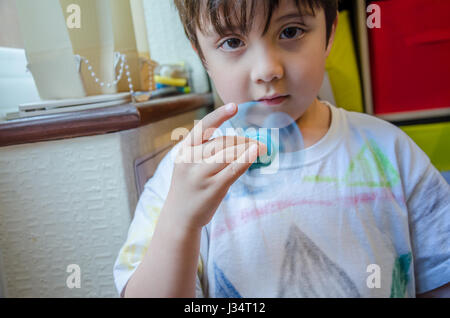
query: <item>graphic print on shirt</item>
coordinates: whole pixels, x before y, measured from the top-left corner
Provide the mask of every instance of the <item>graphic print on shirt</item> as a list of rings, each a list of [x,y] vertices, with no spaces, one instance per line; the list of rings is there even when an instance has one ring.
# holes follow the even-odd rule
[[[281,269],[278,297],[304,297],[308,298],[327,297],[335,298],[340,297],[361,297],[356,286],[346,273],[337,265],[306,235],[302,232],[298,226],[292,225],[290,229],[287,241],[285,245],[285,254]]]
[[[345,179],[347,185],[352,186],[386,187],[391,188],[397,184],[400,178],[398,173],[388,159],[373,140],[369,140],[369,142],[365,144],[356,156],[351,162],[346,174]]]
[[[332,176],[308,176],[304,177],[303,181],[310,182],[322,182],[335,183],[339,185],[354,186],[363,186],[375,188],[384,187],[391,188],[399,182],[400,178],[398,171],[396,170],[387,157],[373,140],[369,139],[369,141],[363,145],[361,149],[351,161],[346,171],[345,176],[342,180]]]
[[[395,261],[392,276],[392,280],[391,293],[390,298],[405,298],[406,288],[409,282],[409,270],[412,258],[412,254],[410,252],[405,254],[400,255]]]
[[[233,285],[227,278],[222,271],[217,265],[218,264],[214,263],[214,267],[215,287],[215,296],[213,297],[220,298],[243,298]]]

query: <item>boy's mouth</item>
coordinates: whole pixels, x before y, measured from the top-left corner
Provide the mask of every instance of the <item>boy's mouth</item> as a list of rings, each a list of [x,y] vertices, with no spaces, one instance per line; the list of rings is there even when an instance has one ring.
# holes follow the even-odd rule
[[[258,102],[263,103],[270,106],[278,105],[285,101],[289,96],[290,95],[288,95],[274,94],[276,95],[268,96],[258,100]]]

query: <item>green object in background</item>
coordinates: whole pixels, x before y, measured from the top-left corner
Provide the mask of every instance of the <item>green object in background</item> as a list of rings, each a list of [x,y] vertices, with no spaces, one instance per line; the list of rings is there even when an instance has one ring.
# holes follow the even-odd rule
[[[364,112],[362,90],[356,52],[352,34],[350,14],[348,10],[344,10],[339,13],[339,19],[334,41],[330,54],[327,59],[326,66],[326,70],[330,79],[333,93],[337,106],[350,111]]]
[[[433,165],[440,171],[450,171],[450,122],[443,122],[439,123],[407,126],[399,126],[408,136],[412,138],[417,145],[428,155]]]

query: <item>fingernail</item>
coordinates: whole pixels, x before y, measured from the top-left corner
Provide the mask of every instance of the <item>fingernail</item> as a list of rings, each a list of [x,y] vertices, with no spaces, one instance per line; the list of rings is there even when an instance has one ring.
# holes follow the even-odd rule
[[[235,111],[235,104],[233,103],[229,104],[226,107],[226,111],[231,114],[233,114]]]

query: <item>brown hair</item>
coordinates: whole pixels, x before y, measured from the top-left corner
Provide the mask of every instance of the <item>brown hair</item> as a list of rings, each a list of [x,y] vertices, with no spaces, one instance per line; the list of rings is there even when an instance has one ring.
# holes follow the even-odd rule
[[[205,33],[205,23],[211,22],[215,30],[219,35],[224,36],[227,30],[234,30],[232,20],[237,21],[239,30],[242,34],[247,34],[251,26],[250,17],[254,16],[255,6],[256,1],[264,2],[266,17],[266,23],[263,35],[267,32],[273,13],[279,4],[280,0],[180,0],[173,0],[177,8],[186,34],[191,43],[195,46],[203,63],[205,64],[204,56],[201,50],[196,34],[196,28]],[[301,15],[309,10],[315,16],[315,9],[323,9],[325,14],[326,22],[326,40],[328,44],[331,33],[332,26],[336,18],[339,0],[291,0],[294,1]],[[251,10],[247,13],[248,8]]]

